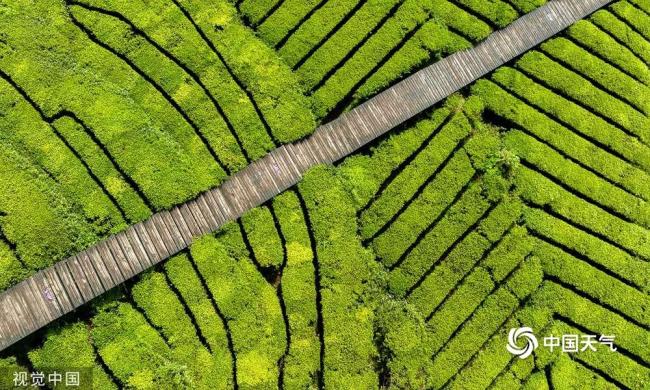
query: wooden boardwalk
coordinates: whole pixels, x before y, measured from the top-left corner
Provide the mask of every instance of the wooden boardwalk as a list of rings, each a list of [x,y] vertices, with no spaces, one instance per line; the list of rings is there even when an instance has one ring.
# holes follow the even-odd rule
[[[545,5],[519,19],[503,30],[496,32],[473,49],[456,53],[422,70],[333,121],[320,127],[308,139],[278,148],[231,177],[223,185],[169,211],[161,212],[142,222],[34,275],[0,295],[0,351],[99,295],[189,246],[192,239],[216,230],[226,222],[237,219],[248,210],[259,205],[297,183],[308,169],[317,164],[337,161],[465,86],[532,48],[600,8],[612,0],[552,0]]]

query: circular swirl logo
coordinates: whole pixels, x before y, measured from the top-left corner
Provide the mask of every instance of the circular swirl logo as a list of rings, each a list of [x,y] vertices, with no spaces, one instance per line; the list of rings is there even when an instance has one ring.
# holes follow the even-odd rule
[[[517,356],[521,359],[524,359],[531,355],[534,350],[538,347],[538,341],[530,327],[521,327],[519,328],[514,328],[510,329],[508,336],[508,341],[507,350],[512,354]],[[518,344],[518,340],[521,338],[526,339],[526,343],[522,348]]]

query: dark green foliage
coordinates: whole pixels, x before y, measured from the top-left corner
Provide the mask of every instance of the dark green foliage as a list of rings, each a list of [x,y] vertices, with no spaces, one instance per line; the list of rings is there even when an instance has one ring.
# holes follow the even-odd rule
[[[623,41],[629,49],[642,59],[645,64],[650,64],[650,41],[647,40],[635,31],[623,21],[614,16],[612,13],[606,10],[600,10],[593,15],[590,20],[599,27],[619,40]]]
[[[66,369],[83,368],[92,368],[92,385],[93,389],[117,389],[117,385],[113,383],[104,371],[96,362],[89,327],[82,323],[77,323],[70,325],[61,327],[49,333],[45,342],[41,348],[34,350],[29,353],[29,359],[36,370],[55,370],[62,371]]]
[[[192,255],[210,291],[225,317],[230,330],[237,359],[237,378],[240,388],[269,388],[277,386],[278,374],[277,363],[284,350],[285,344],[284,326],[280,308],[275,291],[259,273],[249,258],[238,230],[232,225],[228,225],[218,239],[207,236],[192,245]]]
[[[380,269],[371,252],[362,246],[356,234],[355,212],[348,194],[344,191],[331,168],[317,167],[307,174],[299,186],[310,214],[311,227],[315,238],[321,282],[325,348],[325,366],[324,381],[328,388],[347,388],[364,389],[378,387],[374,364],[378,351],[373,343],[374,325],[374,309],[380,274]]]
[[[604,89],[617,96],[645,114],[647,116],[650,112],[650,88],[645,85],[640,83],[609,64],[564,38],[557,38],[542,44],[541,49],[550,56],[555,59],[565,63],[567,62],[581,74],[599,84],[604,86]]]
[[[268,207],[258,207],[247,212],[242,218],[242,222],[247,236],[253,251],[254,259],[263,267],[270,267],[279,268],[283,261],[283,250],[278,231],[277,232],[271,212]]]
[[[291,342],[289,353],[284,364],[285,375],[284,382],[287,388],[304,388],[317,385],[317,372],[320,368],[320,346],[318,335],[314,261],[308,229],[299,200],[295,193],[287,192],[275,198],[273,204],[281,229],[282,234],[286,241],[286,264],[282,272],[281,286],[289,323]]]
[[[648,43],[644,36],[645,2],[631,0],[602,12],[568,30],[566,37],[553,40],[475,84],[466,98],[459,94],[335,166],[317,166],[294,188],[193,244],[191,248],[119,289],[53,329],[28,356],[37,368],[60,362],[93,366],[97,388],[275,389],[280,388],[402,389],[561,388],[569,386],[642,388],[650,381],[648,335],[650,159],[647,85]],[[320,1],[234,1],[245,21],[230,2],[87,0],[98,6],[123,13],[138,30],[116,17],[78,5],[67,8],[54,1],[0,5],[0,66],[43,110],[45,121],[8,82],[1,96],[0,159],[0,289],[13,284],[32,271],[75,252],[128,223],[144,219],[154,209],[171,206],[223,181],[225,174],[209,149],[233,172],[280,143],[307,135],[315,125],[302,89],[316,89],[312,97],[318,116],[353,106],[428,62],[483,39],[496,27],[540,5],[543,1],[406,0],[391,12],[396,0],[327,1],[307,19],[302,20]],[[518,359],[505,350],[509,328],[531,326],[538,338],[553,333],[615,334],[619,353],[603,351],[565,356],[537,348],[534,358]],[[68,12],[128,62],[95,44],[72,23]],[[66,116],[47,123],[62,107],[73,111],[87,127]],[[54,135],[56,129],[97,177],[88,176],[85,165]],[[2,357],[0,367],[17,365],[15,360]],[[305,59],[295,74],[288,69]],[[593,49],[595,56],[571,42]]]
[[[477,13],[488,19],[497,26],[502,28],[508,25],[518,17],[518,13],[506,1],[496,0],[487,1],[475,0],[456,0],[461,4],[465,5]]]
[[[606,59],[612,62],[618,67],[647,85],[650,84],[650,71],[647,65],[628,48],[620,44],[612,37],[592,22],[583,20],[578,22],[569,28],[568,33],[571,37]],[[593,18],[597,18],[596,14]]]
[[[586,79],[570,71],[540,52],[532,51],[522,57],[517,63],[517,67],[532,75],[543,80],[551,86],[562,91],[571,97],[579,101],[596,112],[609,118],[630,133],[637,135],[641,141],[647,144],[650,139],[650,121],[648,117],[622,101],[597,88]]]
[[[215,386],[219,388],[233,388],[232,368],[233,364],[229,349],[226,330],[222,321],[212,304],[208,292],[204,290],[197,275],[192,267],[190,258],[186,255],[180,255],[171,259],[164,265],[170,280],[181,295],[194,317],[201,333],[205,338],[210,348],[214,362],[210,367],[211,372],[206,372],[201,374],[209,374],[210,386]]]

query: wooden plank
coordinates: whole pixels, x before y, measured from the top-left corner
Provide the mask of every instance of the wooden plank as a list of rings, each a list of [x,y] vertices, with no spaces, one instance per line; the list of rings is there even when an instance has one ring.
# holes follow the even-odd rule
[[[167,247],[163,239],[158,232],[158,229],[150,218],[142,223],[142,226],[149,236],[149,238],[158,253],[158,259],[157,263],[167,258],[172,254]]]
[[[66,266],[67,260],[59,262],[54,266],[47,269],[43,270],[48,281],[61,306],[62,311],[66,313],[71,311],[80,306],[85,302],[84,298],[81,294],[74,277]]]
[[[76,283],[80,293],[83,298],[85,302],[89,301],[98,295],[103,291],[96,292],[89,280],[90,278],[86,273],[79,260],[77,256],[73,256],[67,260],[67,265],[71,272],[72,276]],[[98,278],[97,283],[99,284]]]
[[[0,295],[0,351],[17,341],[20,336],[20,331],[10,302],[11,296],[7,294]]]
[[[25,280],[26,284],[33,295],[30,303],[33,304],[34,309],[33,314],[35,314],[37,324],[46,323],[63,315],[65,312],[62,308],[55,295],[53,289],[46,280],[45,276],[43,271],[40,271]],[[47,313],[47,318],[41,314]]]
[[[120,280],[114,276],[106,265],[96,246],[94,247],[90,247],[86,252],[90,262],[95,266],[98,275],[106,291],[111,289],[120,283]]]
[[[35,277],[40,274],[37,273],[17,286],[18,288],[18,295],[21,299],[21,303],[25,304],[26,311],[29,317],[29,327],[39,327],[42,323],[46,323],[56,318],[57,318],[57,311],[62,314],[58,308],[57,302],[51,301],[52,305],[46,304],[41,296],[44,292],[39,291],[35,283]]]
[[[135,266],[139,264],[133,264],[127,260],[127,254],[123,250],[118,241],[116,236],[113,236],[106,241],[107,247],[114,259],[124,274],[125,280],[130,278],[141,271],[140,267]]]
[[[151,264],[152,265],[156,264],[163,258],[164,254],[159,254],[157,249],[152,242],[150,236],[145,228],[142,223],[137,223],[139,224],[134,225],[134,230],[137,234],[139,241],[142,245],[144,249]]]
[[[216,204],[218,204],[220,212],[223,214],[226,219],[226,222],[233,220],[236,216],[235,212],[232,210],[232,206],[230,205],[222,192],[219,187],[209,192]]]
[[[173,239],[176,243],[179,248],[184,248],[188,246],[192,241],[186,241],[182,235],[180,229],[174,220],[170,212],[165,211],[161,213],[162,218],[166,225]]]
[[[94,263],[91,259],[86,251],[82,251],[81,253],[77,254],[77,258],[81,267],[88,278],[89,283],[93,289],[93,292],[98,295],[112,288],[112,284],[107,285],[105,280],[102,279],[100,272],[102,269],[99,265]]]
[[[120,266],[117,262],[113,257],[107,245],[106,241],[103,241],[96,245],[97,251],[109,272],[114,282],[114,286],[120,284],[124,281],[129,278],[131,270],[130,269],[122,270]]]
[[[195,200],[193,200],[186,203],[188,209],[192,215],[197,226],[202,235],[210,232],[213,230],[212,226],[209,222],[208,217],[204,216]]]
[[[210,228],[210,232],[217,230],[221,226],[224,221],[223,216],[220,215],[217,210],[212,209],[208,204],[209,194],[205,193],[196,198],[196,203],[199,208],[201,212],[207,220]]]
[[[182,204],[179,208],[180,213],[182,217],[182,219],[188,226],[193,238],[197,238],[203,234],[201,230],[194,219],[191,212],[186,204]]]
[[[187,246],[192,242],[193,234],[184,219],[182,215],[179,207],[175,207],[169,212],[176,225],[179,230],[179,232],[183,238]]]
[[[151,219],[151,223],[158,229],[158,233],[167,247],[169,251],[169,257],[183,250],[184,246],[181,244],[177,244],[165,222],[160,214],[155,214]]]
[[[125,234],[128,239],[130,245],[143,269],[147,269],[153,265],[152,261],[149,254],[144,246],[137,233],[135,226],[133,226],[125,231]]]
[[[26,306],[19,303],[19,297],[14,288],[10,289],[6,294],[3,294],[2,308],[4,313],[3,320],[6,319],[5,323],[8,330],[13,333],[6,336],[5,337],[13,341],[21,338],[28,333],[28,329],[26,325],[29,321],[27,313],[25,312]]]
[[[124,260],[128,262],[131,268],[136,274],[142,272],[147,268],[141,263],[141,257],[144,256],[144,252],[136,255],[136,250],[131,244],[127,235],[127,231],[123,231],[116,235],[114,244],[120,249],[124,256]]]

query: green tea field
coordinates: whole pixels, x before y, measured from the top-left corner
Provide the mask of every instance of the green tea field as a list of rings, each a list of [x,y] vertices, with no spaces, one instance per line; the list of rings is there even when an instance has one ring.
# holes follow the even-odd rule
[[[215,232],[198,238],[186,249],[0,352],[0,376],[5,370],[48,371],[55,367],[90,368],[95,389],[650,389],[650,0],[617,0],[341,160],[312,168],[296,185]],[[472,46],[548,1],[525,0],[0,0],[0,291],[157,213],[197,197],[279,146],[306,138],[316,129],[441,58]],[[568,352],[542,345],[550,335],[615,336],[614,345]],[[531,327],[540,344],[530,357],[521,359],[506,350],[510,328]]]

